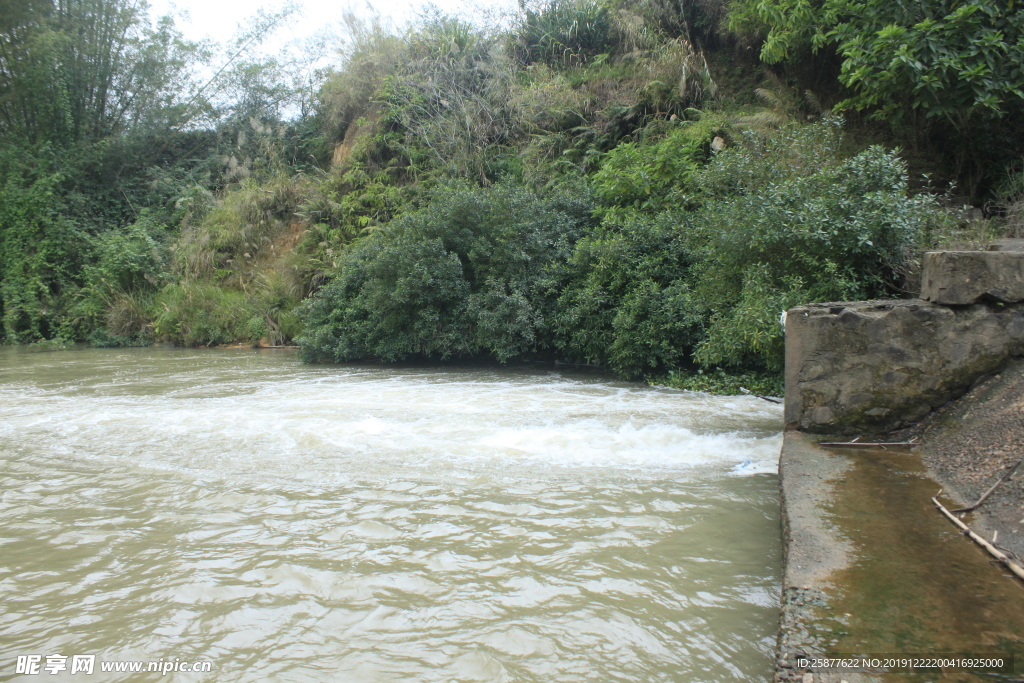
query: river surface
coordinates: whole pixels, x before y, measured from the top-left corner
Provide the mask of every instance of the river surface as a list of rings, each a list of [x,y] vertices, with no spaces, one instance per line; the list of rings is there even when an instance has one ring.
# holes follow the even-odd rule
[[[363,681],[770,681],[778,612],[781,554],[776,470],[782,423],[780,407],[751,397],[718,397],[543,370],[300,365],[292,352],[161,349],[87,349],[39,353],[0,347],[0,680]],[[28,654],[97,654],[96,674],[16,676],[16,658]],[[99,662],[173,660],[211,662],[211,674],[102,674]]]

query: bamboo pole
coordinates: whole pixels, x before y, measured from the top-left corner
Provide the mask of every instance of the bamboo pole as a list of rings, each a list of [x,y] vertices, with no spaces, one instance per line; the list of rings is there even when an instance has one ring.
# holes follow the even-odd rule
[[[1014,574],[1019,578],[1024,580],[1024,568],[1003,552],[970,529],[970,528],[943,506],[937,499],[938,494],[931,499],[941,513],[945,516],[967,535],[1003,564]]]
[[[822,442],[818,444],[821,446],[844,447],[877,447],[881,448],[890,447],[911,447],[921,445],[916,437],[908,441],[900,442],[859,442],[860,436],[851,441],[845,442]]]

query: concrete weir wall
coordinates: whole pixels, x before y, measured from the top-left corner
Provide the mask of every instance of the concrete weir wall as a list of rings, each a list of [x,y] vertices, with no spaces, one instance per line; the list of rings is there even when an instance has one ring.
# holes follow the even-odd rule
[[[860,453],[836,453],[818,445],[832,439],[811,434],[876,434],[907,427],[967,391],[985,377],[1010,365],[1015,357],[1024,356],[1024,244],[1023,240],[998,242],[992,251],[951,251],[926,253],[923,261],[922,290],[920,299],[825,303],[794,307],[786,315],[785,435],[780,462],[785,551],[781,617],[774,681],[809,683],[866,683],[894,679],[888,676],[807,668],[800,657],[829,652],[852,619],[868,618],[837,609],[841,590],[834,584],[839,573],[853,565],[853,533],[873,518],[834,503],[862,470],[873,472]],[[871,504],[871,510],[888,510],[892,503],[877,480],[866,477],[858,495],[868,490],[880,498]],[[865,586],[850,584],[845,588],[854,592]],[[885,520],[880,529],[897,526]],[[942,553],[931,551],[919,554],[930,557]],[[901,488],[897,500],[909,498]]]
[[[1003,367],[1012,357],[1024,355],[1024,241],[1006,241],[998,247],[1014,251],[944,251],[924,254],[921,299],[811,304],[790,309],[786,319],[785,420],[788,428],[832,434],[886,432],[906,426],[967,391],[976,380]]]

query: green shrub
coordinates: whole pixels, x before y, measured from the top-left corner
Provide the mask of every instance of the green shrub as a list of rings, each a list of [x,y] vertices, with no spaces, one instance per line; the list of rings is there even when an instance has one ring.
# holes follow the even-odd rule
[[[339,361],[359,359],[399,360],[410,357],[446,358],[482,354],[505,360],[551,349],[549,319],[554,303],[551,283],[558,265],[567,259],[573,244],[590,221],[591,203],[566,191],[545,198],[517,185],[501,184],[481,189],[452,188],[439,191],[424,209],[402,215],[385,229],[361,241],[343,259],[336,277],[298,310],[306,329],[298,340],[305,361]]]
[[[624,377],[637,377],[687,365],[690,351],[703,337],[703,318],[693,296],[690,284],[694,253],[686,241],[686,217],[666,212],[654,218],[631,217],[621,225],[607,224],[595,234],[579,242],[569,264],[569,277],[558,301],[554,322],[559,350],[571,361],[603,364]]]
[[[466,313],[466,298],[470,292],[458,256],[446,250],[442,240],[405,236],[387,238],[374,236],[358,247],[343,264],[338,278],[315,295],[299,315],[305,315],[307,331],[299,340],[304,360],[311,361],[374,358],[386,361],[400,360],[409,356],[437,356],[443,358],[469,354],[476,350]]]
[[[535,9],[526,7],[514,35],[514,52],[521,63],[526,64],[538,62],[553,66],[571,66],[583,64],[601,55],[607,56],[614,48],[612,23],[608,6],[597,0],[549,0]]]
[[[4,340],[15,343],[28,343],[56,336],[64,320],[70,297],[80,284],[81,268],[88,254],[88,238],[78,225],[63,215],[66,203],[59,189],[64,176],[51,168],[57,163],[50,157],[50,149],[36,150],[38,156],[14,145],[0,145],[0,312]]]
[[[83,269],[85,283],[78,293],[62,331],[66,336],[78,339],[92,338],[97,329],[106,328],[104,333],[94,338],[102,346],[113,346],[116,339],[125,339],[127,345],[135,345],[148,338],[152,320],[149,310],[154,294],[169,276],[169,251],[164,242],[166,228],[149,214],[145,212],[134,224],[108,231],[93,239],[92,262]]]
[[[653,385],[665,386],[692,391],[731,395],[784,396],[784,384],[782,374],[774,372],[753,372],[729,373],[719,367],[712,371],[697,370],[680,372],[672,371],[651,381]]]
[[[202,215],[202,219],[198,224],[185,226],[175,247],[175,261],[178,272],[187,277],[209,278],[235,273],[246,277],[260,259],[273,255],[276,241],[296,218],[297,212],[311,185],[309,178],[301,173],[293,175],[281,174],[261,181],[251,177],[224,193],[211,209]]]
[[[711,156],[711,142],[716,135],[725,133],[721,120],[707,115],[700,121],[684,121],[671,126],[665,134],[640,142],[630,142],[619,144],[604,155],[600,168],[591,176],[595,194],[608,207],[602,211],[607,214],[621,214],[620,209],[632,209],[644,211],[691,208],[694,201],[694,178]]]
[[[996,189],[998,208],[1005,214],[1005,232],[1007,236],[1015,238],[1024,238],[1024,170],[1012,168]]]
[[[63,351],[74,347],[73,343],[61,338],[42,340],[31,343],[27,345],[28,352],[40,352]]]
[[[696,285],[713,312],[708,338],[698,346],[694,357],[700,364],[741,367],[752,362],[775,371],[782,368],[783,332],[778,322],[781,311],[799,303],[892,296],[899,291],[905,262],[915,246],[922,244],[942,217],[934,198],[926,195],[909,196],[906,166],[896,153],[873,147],[850,159],[823,167],[811,175],[791,175],[749,194],[719,200],[702,213],[700,233],[708,245],[700,282]]]
[[[169,284],[157,294],[153,308],[155,312],[154,335],[183,346],[214,345],[237,341],[254,341],[247,326],[256,313],[247,296],[241,292],[213,285],[193,282],[182,282]]]
[[[895,153],[874,147],[846,160],[841,158],[842,123],[831,117],[812,125],[790,125],[768,135],[752,133],[732,135],[732,143],[702,166],[699,146],[714,130],[691,125],[680,127],[652,143],[620,145],[593,177],[597,193],[609,204],[619,200],[622,205],[604,209],[605,222],[598,231],[579,241],[570,262],[554,320],[558,349],[570,360],[603,364],[625,378],[724,366],[736,371],[780,372],[784,353],[780,312],[800,303],[897,295],[915,249],[926,242],[943,217],[932,197],[909,195],[906,166]]]

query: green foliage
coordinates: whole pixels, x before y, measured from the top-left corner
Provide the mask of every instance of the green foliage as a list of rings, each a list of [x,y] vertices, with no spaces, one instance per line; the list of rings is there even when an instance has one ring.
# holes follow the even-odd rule
[[[370,112],[375,95],[382,85],[385,78],[398,70],[404,56],[402,38],[388,31],[379,23],[366,24],[358,21],[351,15],[345,15],[350,36],[340,64],[328,77],[320,90],[322,136],[330,143],[343,141],[350,126]]]
[[[927,239],[939,215],[933,199],[909,196],[905,167],[896,154],[875,147],[851,159],[841,159],[841,122],[831,117],[813,125],[790,125],[768,136],[750,133],[736,136],[732,145],[713,156],[707,166],[689,165],[683,186],[674,193],[672,185],[657,186],[658,201],[635,201],[631,213],[608,213],[602,229],[578,242],[554,319],[559,347],[570,359],[603,364],[626,378],[686,371],[693,364],[775,372],[781,369],[783,336],[779,318],[782,311],[804,302],[891,295],[897,290],[913,248]],[[649,147],[631,145],[613,181],[644,167],[634,160],[641,151],[650,157],[670,136]],[[629,185],[601,185],[599,172],[594,181],[605,200],[637,197]],[[677,143],[665,149],[686,148]]]
[[[600,167],[592,176],[595,194],[608,207],[605,212],[616,213],[614,209],[626,208],[647,211],[656,211],[671,207],[686,207],[692,203],[693,179],[711,155],[710,143],[716,134],[724,133],[719,120],[709,116],[697,121],[683,121],[669,128],[665,135],[638,142],[621,143],[605,154]]]
[[[522,120],[522,127],[532,134],[540,134],[561,131],[567,131],[586,122],[593,113],[592,104],[584,94],[572,88],[564,73],[550,69],[541,63],[521,73],[519,81],[512,86],[512,106]]]
[[[185,282],[169,284],[157,294],[153,308],[156,313],[153,325],[154,335],[184,346],[213,345],[240,340],[255,341],[250,335],[253,331],[247,325],[254,316],[247,296],[241,292],[207,284]]]
[[[27,345],[28,352],[41,352],[64,351],[73,347],[73,344],[67,340],[58,338],[58,339],[36,341]]]
[[[704,317],[693,296],[690,284],[694,254],[685,237],[689,227],[684,217],[666,212],[652,218],[633,216],[620,225],[605,225],[601,230],[579,242],[569,264],[568,280],[558,300],[554,323],[559,350],[570,360],[605,365],[620,375],[633,378],[686,365],[690,349],[703,338]]]
[[[1011,169],[1010,171],[996,189],[996,196],[999,207],[1005,215],[1006,227],[1006,234],[1011,237],[1020,238],[1024,237],[1024,170]]]
[[[358,243],[343,259],[337,277],[299,309],[307,329],[299,341],[306,361],[373,359],[390,361],[411,357],[446,358],[482,354],[503,360],[550,349],[548,315],[554,299],[549,287],[552,265],[564,261],[589,220],[591,204],[564,191],[545,198],[516,185],[502,184],[480,189],[455,188],[440,190],[423,209],[402,215],[383,230]]]
[[[145,213],[138,221],[124,228],[109,231],[92,240],[92,261],[83,268],[84,283],[62,329],[63,335],[75,338],[92,337],[95,343],[102,346],[133,345],[149,339],[150,319],[147,310],[151,304],[153,296],[169,275],[169,254],[165,241],[166,228]],[[101,327],[102,332],[94,336]]]
[[[838,50],[844,59],[840,80],[857,93],[846,103],[857,108],[875,108],[879,116],[889,117],[908,101],[911,107],[924,109],[929,116],[944,116],[962,131],[975,117],[985,120],[1003,116],[1009,108],[1018,109],[1024,106],[1024,73],[1019,66],[1024,60],[1024,15],[1012,0],[977,0],[967,3],[945,0],[926,4],[905,2],[860,4],[849,2],[842,7],[842,17],[827,36],[838,44]]]
[[[439,239],[426,240],[400,236],[385,243],[381,238],[367,240],[342,266],[342,273],[336,281],[319,291],[300,314],[306,318],[307,332],[299,340],[305,360],[347,360],[370,358],[392,361],[415,355],[447,357],[467,354],[473,351],[465,300],[470,292],[458,256],[446,250]]]
[[[614,46],[612,38],[612,23],[608,6],[597,0],[549,0],[535,9],[526,7],[515,32],[514,54],[522,64],[542,63],[551,66],[573,66],[586,63],[597,57],[607,58]]]
[[[769,64],[796,56],[800,50],[834,45],[842,61],[840,81],[855,93],[844,106],[873,109],[877,117],[890,118],[900,115],[907,107],[924,110],[928,116],[945,116],[960,130],[975,119],[992,119],[1024,104],[1024,72],[1018,67],[1024,59],[1024,15],[1012,0],[979,0],[967,3],[950,0],[880,2],[876,0],[742,0],[734,4],[729,21],[732,29],[765,34],[760,56]]]
[[[691,44],[706,47],[715,47],[720,39],[720,24],[725,17],[726,3],[722,0],[613,0],[611,6],[615,12],[618,32],[625,35],[619,41],[628,45],[632,42],[642,49],[647,41],[637,40],[629,41],[632,34],[653,34],[659,37],[666,36],[671,39],[683,38]]]
[[[297,218],[300,205],[306,195],[309,183],[308,178],[301,174],[290,176],[282,174],[263,180],[248,179],[226,192],[208,209],[201,213],[202,219],[196,224],[186,224],[175,248],[175,261],[179,272],[190,278],[210,278],[250,274],[254,266],[262,259],[272,256],[277,249],[277,241]]]
[[[167,248],[164,243],[165,227],[147,214],[143,214],[138,221],[124,228],[110,231],[97,238],[94,251],[95,263],[84,268],[87,286],[98,290],[129,292],[143,291],[156,288],[166,273],[169,258]]]
[[[56,334],[68,302],[67,297],[76,287],[86,248],[86,236],[61,214],[63,206],[58,189],[63,177],[59,172],[53,171],[44,148],[39,159],[25,159],[17,148],[0,150],[0,305],[4,338],[10,342],[29,342],[50,338]]]
[[[905,261],[916,245],[923,244],[941,217],[935,200],[927,196],[909,197],[906,167],[896,154],[875,147],[842,162],[820,164],[821,156],[811,153],[813,173],[807,173],[803,164],[794,165],[798,170],[713,203],[703,213],[702,237],[707,240],[706,263],[697,286],[713,312],[708,338],[697,347],[694,358],[703,365],[742,366],[753,361],[772,370],[781,369],[783,336],[778,320],[780,312],[800,302],[859,299],[888,295],[898,290]],[[750,151],[740,148],[721,153],[722,166],[747,169],[756,166]],[[708,169],[716,185],[722,183],[721,169]]]
[[[16,3],[0,27],[0,96],[0,138],[36,144],[48,141],[64,143],[76,140],[98,139],[125,132],[136,126],[180,117],[184,103],[179,98],[190,61],[198,55],[198,46],[184,42],[168,19],[150,25],[145,6],[125,0],[27,0]]]
[[[120,0],[20,0],[0,16],[0,310],[6,341],[83,340],[102,346],[140,344],[156,338],[187,345],[300,341],[304,360],[490,357],[502,361],[541,357],[602,364],[625,378],[662,377],[687,388],[762,392],[781,367],[781,310],[811,300],[893,295],[903,288],[920,245],[951,234],[928,197],[911,198],[906,169],[894,151],[842,152],[842,123],[832,116],[805,126],[822,108],[778,78],[757,94],[767,107],[745,119],[724,111],[704,50],[715,50],[722,0],[553,0],[525,7],[511,30],[488,30],[435,12],[399,33],[352,20],[344,56],[319,89],[316,116],[308,115],[311,81],[300,82],[285,62],[239,58],[226,65],[206,92],[186,77],[201,49],[183,42],[167,20],[150,24],[143,6]],[[988,121],[1007,140],[1020,123],[1019,13],[1005,0],[964,5],[856,0],[736,0],[732,25],[765,34],[764,57],[773,60],[827,46],[838,51],[851,107],[872,108],[892,120],[915,107],[965,133]],[[1010,179],[1001,205],[1011,222],[1021,198]],[[287,122],[288,103],[299,103],[304,116]],[[244,40],[256,37],[274,18],[265,16]]]
[[[406,64],[393,78],[387,79],[376,97],[385,107],[383,120],[392,130],[402,134],[396,145],[416,172],[432,165],[447,174],[473,179],[486,186],[494,175],[494,158],[518,131],[510,105],[511,74],[502,62],[495,38],[459,19],[436,16],[427,19],[407,41]]]
[[[302,331],[302,325],[293,311],[300,297],[285,274],[269,271],[253,282],[248,292],[202,281],[183,281],[170,283],[152,297],[147,308],[141,311],[152,331],[150,336],[185,346],[213,345],[235,343],[280,345],[290,341]],[[121,336],[104,345],[129,345],[137,336]],[[94,336],[93,342],[104,342],[110,337],[103,335]],[[107,330],[116,330],[116,325],[108,324]]]
[[[697,370],[692,372],[681,372],[673,371],[650,382],[655,385],[687,390],[718,394],[737,395],[751,394],[759,396],[784,396],[784,382],[781,374],[760,372],[728,373],[720,367],[712,371]]]
[[[207,96],[228,91],[212,81],[206,93],[192,81],[194,61],[209,56],[206,48],[183,41],[168,18],[150,22],[146,5],[120,0],[19,0],[0,12],[0,292],[5,337],[9,341],[27,341],[61,335],[76,339],[99,333],[100,344],[120,339],[144,339],[152,319],[148,312],[155,286],[117,280],[121,276],[132,278],[144,271],[156,279],[162,266],[140,263],[148,252],[142,233],[159,240],[156,232],[138,226],[198,222],[216,182],[242,168],[247,173],[279,164],[281,129],[253,117],[252,113],[273,113],[283,88],[266,83],[283,75],[273,64],[239,64],[231,71],[238,101],[221,132],[230,131],[234,154],[217,154],[223,143],[216,130],[200,128],[220,115]],[[248,132],[246,145],[237,134],[238,116]]]

